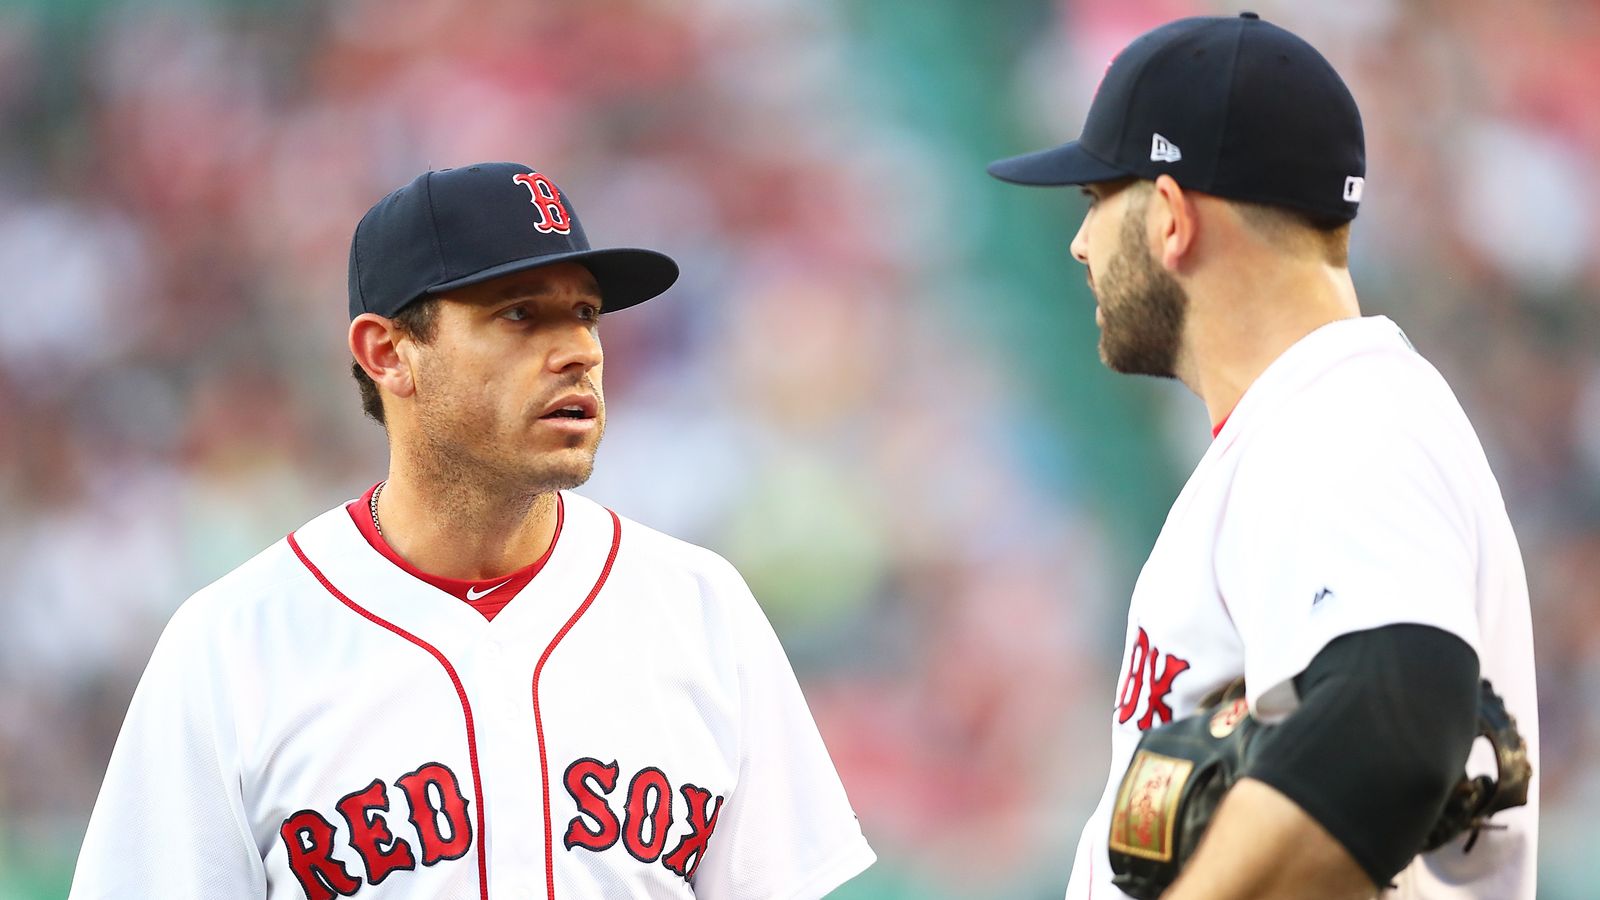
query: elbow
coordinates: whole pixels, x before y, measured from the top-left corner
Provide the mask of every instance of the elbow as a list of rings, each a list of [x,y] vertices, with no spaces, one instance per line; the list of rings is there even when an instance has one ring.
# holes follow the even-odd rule
[[[1397,805],[1410,809],[1431,811],[1431,815],[1417,818],[1429,828],[1443,810],[1450,795],[1463,776],[1465,764],[1471,745],[1470,735],[1464,743],[1458,740],[1456,735],[1439,742],[1437,751],[1428,756],[1419,756],[1395,765],[1391,770],[1382,771],[1381,788],[1391,793]]]
[[[1262,739],[1246,772],[1287,794],[1341,843],[1379,885],[1387,882],[1421,852],[1463,770],[1477,732],[1478,669],[1475,652],[1456,636],[1424,626],[1398,625],[1344,636],[1329,644],[1297,681],[1302,707]]]

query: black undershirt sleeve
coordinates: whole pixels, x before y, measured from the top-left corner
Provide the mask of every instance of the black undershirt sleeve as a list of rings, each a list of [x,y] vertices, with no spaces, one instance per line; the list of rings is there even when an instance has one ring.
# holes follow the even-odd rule
[[[1477,731],[1479,668],[1475,652],[1459,637],[1434,627],[1404,624],[1344,635],[1329,643],[1294,681],[1301,701],[1295,712],[1263,734],[1243,775],[1265,782],[1291,799],[1342,843],[1377,885],[1387,884],[1418,852],[1454,784],[1461,777]]]

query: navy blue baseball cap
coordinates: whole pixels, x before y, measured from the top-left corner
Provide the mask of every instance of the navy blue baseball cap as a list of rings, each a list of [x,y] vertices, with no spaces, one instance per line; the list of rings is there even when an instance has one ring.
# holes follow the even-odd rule
[[[597,281],[606,313],[635,305],[665,292],[680,274],[673,259],[656,251],[631,248],[592,249],[570,201],[548,177],[522,164],[495,162],[426,172],[379,201],[359,221],[351,244],[348,280],[350,318],[368,312],[392,317],[410,302],[512,273],[560,262],[576,262],[588,268]]]
[[[1335,222],[1354,219],[1365,184],[1364,130],[1354,97],[1330,63],[1305,40],[1248,12],[1236,17],[1193,17],[1165,24],[1137,38],[1111,61],[1091,105],[1080,137],[1061,146],[991,163],[987,171],[1001,180],[1026,185],[1075,185],[1170,174],[1182,187],[1230,199],[1289,207]]]

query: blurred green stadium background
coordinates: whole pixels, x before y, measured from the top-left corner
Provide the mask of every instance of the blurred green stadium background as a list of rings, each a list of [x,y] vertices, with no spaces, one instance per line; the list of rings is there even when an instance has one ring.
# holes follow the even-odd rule
[[[0,3],[0,625],[0,900],[61,897],[127,700],[164,620],[184,597],[308,518],[382,477],[382,432],[361,418],[343,347],[345,254],[352,225],[370,202],[424,168],[508,158],[546,169],[568,190],[596,241],[659,247],[681,260],[685,278],[665,299],[606,320],[611,427],[589,495],[638,520],[721,551],[741,567],[784,638],[881,863],[837,895],[846,898],[1052,898],[1061,896],[1077,834],[1105,780],[1107,728],[1127,594],[1168,505],[1208,439],[1204,409],[1177,385],[1113,377],[1097,363],[1091,301],[1066,247],[1083,209],[1075,192],[1010,190],[982,174],[985,161],[1073,137],[1104,65],[1130,37],[1170,17],[1248,8],[1183,0],[585,0],[232,0],[5,0]],[[1278,0],[1248,6],[1315,42],[1347,76],[1367,118],[1370,175],[1352,261],[1366,311],[1393,316],[1452,382],[1487,445],[1524,547],[1535,605],[1544,728],[1542,898],[1596,897],[1600,863],[1590,849],[1600,790],[1600,221],[1599,6],[1592,2],[1428,3],[1382,0],[1315,5]]]

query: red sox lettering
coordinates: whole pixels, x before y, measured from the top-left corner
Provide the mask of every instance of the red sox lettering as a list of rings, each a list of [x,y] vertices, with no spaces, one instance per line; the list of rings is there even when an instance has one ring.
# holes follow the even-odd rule
[[[395,837],[381,814],[389,809],[386,787],[380,779],[375,780],[361,791],[347,795],[335,806],[350,828],[350,843],[361,855],[368,883],[379,884],[394,870],[415,870],[416,860],[410,844]]]
[[[408,801],[410,822],[420,847],[420,863],[426,867],[465,856],[474,840],[466,801],[455,773],[442,763],[430,762],[399,778],[395,782]],[[419,858],[409,842],[394,833],[383,813],[390,811],[387,787],[381,779],[374,779],[370,784],[340,799],[336,805],[350,835],[347,843],[358,853],[366,872],[365,884],[377,885],[394,872],[415,870]],[[291,867],[308,900],[330,900],[335,896],[353,896],[364,884],[334,854],[338,828],[313,809],[303,809],[286,818],[280,829]]]
[[[1134,644],[1130,652],[1128,667],[1123,678],[1116,708],[1118,724],[1125,724],[1133,717],[1139,706],[1144,687],[1148,682],[1148,699],[1144,715],[1136,723],[1141,731],[1150,729],[1154,724],[1169,722],[1174,716],[1166,700],[1178,675],[1190,668],[1190,663],[1182,658],[1168,654],[1158,676],[1156,663],[1162,656],[1160,649],[1152,644],[1144,628],[1140,627]]]
[[[617,762],[603,763],[593,758],[582,758],[572,763],[565,771],[564,782],[580,813],[570,820],[562,841],[567,850],[582,849],[597,852],[609,850],[620,841],[631,856],[647,864],[659,861],[668,869],[688,881],[699,866],[717,822],[723,799],[720,795],[712,806],[712,792],[687,782],[679,788],[687,806],[688,833],[663,857],[674,816],[674,796],[668,777],[657,767],[645,767],[631,778],[624,802],[624,816],[620,823],[607,798],[618,786],[619,772]]]
[[[469,898],[752,897],[821,898],[875,860],[776,633],[739,571],[719,554],[626,519],[570,490],[588,480],[603,421],[600,319],[660,295],[678,279],[678,263],[654,249],[591,246],[569,195],[546,175],[518,163],[488,162],[422,173],[369,208],[349,244],[347,343],[366,414],[383,423],[391,450],[386,478],[318,516],[184,602],[164,631],[129,708],[73,873],[72,900],[142,897],[289,900]],[[384,354],[408,310],[429,317],[450,335],[422,359]],[[430,443],[420,422],[434,402],[452,408],[450,441]],[[466,469],[440,461],[465,447],[476,463]],[[394,393],[413,374],[432,389]]]

